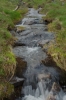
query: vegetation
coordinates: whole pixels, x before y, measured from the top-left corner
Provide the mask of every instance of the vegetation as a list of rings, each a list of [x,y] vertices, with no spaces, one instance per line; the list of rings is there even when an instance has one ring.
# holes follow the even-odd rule
[[[61,2],[60,0],[55,0],[55,2],[51,2],[51,3],[44,5],[46,6],[44,7],[48,9],[45,9],[45,10],[46,14],[46,17],[44,19],[52,22],[48,25],[48,30],[55,33],[56,39],[55,38],[56,43],[51,45],[50,46],[48,53],[50,53],[54,60],[60,68],[64,69],[65,71],[66,69],[66,43],[65,45],[66,41],[66,1]]]
[[[27,2],[27,6],[30,7],[36,7],[34,8],[42,7],[42,9],[40,13],[43,13],[47,15],[42,19],[49,21],[47,22],[50,22],[50,24],[48,24],[48,30],[55,33],[56,38],[55,39],[55,44],[50,45],[50,47],[48,53],[50,53],[54,60],[57,64],[58,66],[65,70],[66,70],[66,0],[25,0],[23,1]]]
[[[18,10],[14,11],[14,10],[18,4],[19,0],[0,0],[0,99],[2,96],[2,98],[6,96],[6,97],[10,95],[11,92],[13,92],[13,86],[8,82],[9,80],[14,74],[16,67],[16,62],[14,54],[12,52],[12,44],[13,44],[15,39],[8,30],[9,29],[10,31],[13,27],[14,29],[14,24],[18,22],[22,17],[23,19],[23,16],[27,11],[26,7],[25,8],[22,4],[23,7],[20,7]],[[33,7],[37,9],[37,8],[42,7],[42,9],[40,13],[43,13],[47,15],[42,19],[49,21],[47,22],[51,22],[48,25],[48,30],[55,33],[56,38],[55,39],[55,44],[51,44],[49,49],[48,52],[49,53],[50,53],[54,60],[57,64],[60,67],[65,70],[66,70],[66,43],[65,45],[66,41],[66,1],[64,0],[21,0],[24,1],[26,6],[28,7]],[[19,29],[21,29],[20,27]]]
[[[15,72],[16,67],[16,63],[15,56],[12,52],[12,44],[14,43],[15,39],[11,34],[9,31],[10,30],[14,28],[14,24],[18,22],[19,20],[23,18],[24,15],[27,11],[27,9],[23,7],[24,8],[20,7],[18,10],[14,11],[13,11],[16,7],[18,4],[19,0],[0,0],[0,98],[3,97],[7,96],[8,94],[9,96],[13,89],[12,87],[14,87],[8,84],[10,84],[9,81],[11,79]]]

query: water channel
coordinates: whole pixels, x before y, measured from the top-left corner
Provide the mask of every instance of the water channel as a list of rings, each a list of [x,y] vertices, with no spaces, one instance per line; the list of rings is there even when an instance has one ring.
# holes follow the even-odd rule
[[[16,25],[16,27],[21,26],[25,27],[25,30],[21,32],[16,32],[17,43],[22,43],[23,45],[24,46],[19,46],[19,45],[15,47],[14,48],[14,54],[18,57],[23,58],[27,63],[27,68],[25,72],[24,71],[23,75],[25,78],[25,79],[21,93],[22,95],[22,97],[20,97],[16,100],[66,100],[66,95],[65,93],[60,86],[59,81],[60,73],[59,69],[54,67],[53,65],[49,66],[45,66],[42,62],[42,60],[46,59],[47,57],[47,56],[46,52],[44,52],[49,48],[43,48],[46,50],[44,51],[42,47],[43,45],[48,44],[48,46],[51,41],[55,41],[54,40],[55,37],[53,33],[47,31],[47,26],[42,19],[43,16],[46,16],[38,13],[38,12],[39,11],[32,8],[30,8],[28,12],[24,18],[23,19],[21,24]]]

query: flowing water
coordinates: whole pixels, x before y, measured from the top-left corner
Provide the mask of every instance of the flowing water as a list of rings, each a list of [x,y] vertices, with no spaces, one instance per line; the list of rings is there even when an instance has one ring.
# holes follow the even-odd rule
[[[66,100],[66,96],[62,89],[61,89],[59,85],[58,87],[59,81],[60,73],[59,69],[54,67],[55,66],[48,66],[48,67],[43,64],[42,65],[42,60],[44,60],[47,56],[46,54],[42,49],[39,44],[43,42],[43,44],[46,44],[48,40],[49,42],[53,40],[54,40],[54,34],[47,31],[46,30],[46,26],[42,20],[42,16],[46,16],[44,15],[42,15],[38,13],[38,10],[36,10],[32,8],[31,8],[22,21],[22,24],[16,25],[18,28],[18,26],[22,26],[26,28],[25,29],[23,32],[18,33],[17,31],[16,36],[18,38],[17,43],[22,43],[25,45],[23,46],[18,46],[14,47],[14,52],[17,57],[19,57],[24,58],[24,59],[27,63],[27,68],[24,74],[23,75],[25,78],[26,79],[23,85],[22,92],[21,90],[22,97],[20,97],[16,100]]]

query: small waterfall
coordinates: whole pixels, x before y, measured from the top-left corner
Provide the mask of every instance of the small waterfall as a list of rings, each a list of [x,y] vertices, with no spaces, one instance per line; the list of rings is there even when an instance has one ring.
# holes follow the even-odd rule
[[[36,89],[32,89],[32,86],[27,86],[21,91],[24,93],[25,97],[24,96],[23,100],[31,100],[29,99],[34,100],[39,100],[37,99],[41,100],[45,100],[45,99],[49,93],[48,90],[45,90],[46,87],[44,81],[42,81],[37,84],[37,88]]]
[[[58,94],[54,95],[53,96],[53,92],[48,90],[46,86],[46,84],[43,80],[41,81],[37,84],[37,88],[36,89],[32,89],[32,86],[27,86],[21,91],[23,91],[25,96],[22,98],[22,100],[66,100],[66,96],[63,92],[62,89]],[[50,97],[54,97],[51,99],[50,98]],[[54,98],[55,99],[53,99],[53,98]]]

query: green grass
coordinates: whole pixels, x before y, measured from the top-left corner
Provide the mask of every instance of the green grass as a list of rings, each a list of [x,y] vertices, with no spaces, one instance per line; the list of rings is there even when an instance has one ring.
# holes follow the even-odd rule
[[[49,54],[50,53],[57,64],[58,66],[65,70],[66,70],[66,1],[63,6],[62,4],[61,6],[61,2],[58,0],[55,2],[55,5],[53,2],[48,5],[47,3],[45,6],[45,8],[48,8],[44,10],[44,7],[42,10],[43,13],[43,9],[47,15],[45,15],[47,16],[43,18],[49,21],[50,20],[52,20],[52,24],[51,22],[48,26],[49,31],[51,31],[55,33],[56,37],[55,42],[56,40],[56,44],[55,45],[51,45],[49,50]]]
[[[25,13],[27,12],[27,8],[26,7],[22,7],[22,5],[17,11],[13,11],[16,7],[18,3],[19,0],[0,0],[0,100],[1,98],[1,97],[5,97],[9,95],[10,95],[10,94],[12,90],[10,86],[11,86],[8,82],[10,78],[14,75],[16,67],[16,63],[15,56],[12,52],[12,46],[15,40],[15,39],[11,34],[8,29],[9,26],[11,29],[14,28],[14,24],[15,24],[23,18]],[[6,87],[8,89],[5,91],[2,90]]]
[[[0,71],[0,75],[5,75],[3,76],[7,75],[8,72],[7,71],[11,69],[11,68],[9,68],[14,66],[16,67],[16,64],[15,57],[12,53],[11,46],[13,44],[14,40],[13,36],[11,34],[8,30],[9,25],[11,29],[14,27],[14,23],[17,23],[22,17],[23,19],[24,14],[28,11],[26,10],[28,9],[24,8],[19,7],[21,8],[16,11],[13,11],[17,5],[18,4],[18,0],[14,1],[16,0],[9,0],[11,1],[7,0],[0,0],[0,59],[1,63],[0,67],[1,65]],[[5,70],[5,66],[3,65],[6,65],[6,69],[9,69],[7,70]],[[14,73],[13,69],[13,67],[12,70],[10,72],[11,74],[13,70]],[[8,67],[9,65],[10,67]]]

